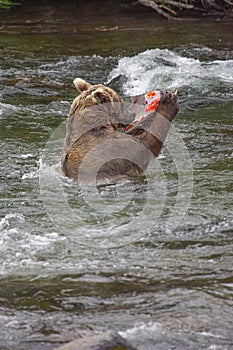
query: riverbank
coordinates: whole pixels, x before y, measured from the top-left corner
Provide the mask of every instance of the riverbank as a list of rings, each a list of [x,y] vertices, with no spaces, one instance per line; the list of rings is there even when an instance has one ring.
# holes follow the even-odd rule
[[[39,33],[50,34],[52,33],[69,34],[112,31],[127,28],[129,23],[133,23],[136,28],[139,25],[141,16],[147,21],[155,20],[155,13],[150,9],[146,9],[141,4],[133,5],[132,1],[112,1],[110,7],[108,1],[104,0],[94,1],[86,1],[82,0],[78,1],[70,0],[66,1],[42,0],[36,4],[30,0],[25,0],[22,5],[16,6],[8,10],[1,10],[0,17],[1,26],[0,27],[0,33],[19,34],[35,34]]]
[[[168,22],[164,19],[152,9],[144,6],[138,2],[131,0],[109,1],[105,0],[91,1],[79,0],[81,1],[67,0],[69,1],[42,0],[36,3],[31,0],[25,0],[22,4],[15,6],[10,9],[0,9],[0,33],[11,34],[53,34],[57,33],[62,34],[71,34],[97,32],[103,32],[123,30],[131,26],[135,28],[141,27],[142,16],[146,26],[147,22],[149,27],[153,27],[157,21],[163,19],[164,23]],[[187,11],[180,11],[181,18],[193,21],[206,21],[223,19],[228,21],[233,18],[224,18],[220,16],[203,16]]]
[[[171,47],[175,45],[199,45],[210,46],[215,49],[227,50],[232,47],[232,24],[228,22],[214,22],[208,18],[204,20],[196,19],[189,21],[167,21],[152,10],[139,5],[132,5],[132,1],[119,0],[110,7],[107,0],[91,1],[87,2],[83,0],[78,1],[70,0],[65,1],[43,0],[36,4],[30,0],[25,0],[22,6],[16,6],[10,10],[0,10],[0,33],[1,37],[0,46],[3,56],[5,48],[9,45],[17,45],[17,42],[26,47],[30,46],[36,55],[43,53],[41,48],[45,45],[55,45],[57,53],[74,55],[85,53],[85,54],[116,55],[126,51],[129,55],[154,47]],[[35,45],[32,45],[32,35]]]

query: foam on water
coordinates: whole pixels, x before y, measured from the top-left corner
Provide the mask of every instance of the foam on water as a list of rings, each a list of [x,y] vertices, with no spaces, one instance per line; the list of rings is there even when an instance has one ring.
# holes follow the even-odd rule
[[[38,178],[38,171],[31,171],[31,172],[23,174],[22,176],[22,180],[29,179]]]
[[[55,242],[65,239],[55,232],[44,233],[44,235],[39,235],[34,232],[28,232],[24,226],[26,223],[26,219],[24,215],[17,213],[9,213],[0,220],[0,275],[18,274],[19,270],[22,274],[24,269],[37,270],[43,268],[48,267],[49,263],[45,261],[40,261],[39,255],[53,252]]]
[[[153,322],[146,323],[140,322],[141,323],[136,323],[134,327],[130,328],[125,331],[121,332],[119,332],[121,336],[130,340],[141,339],[139,338],[143,336],[145,339],[145,335],[149,336],[155,339],[155,338],[163,332],[164,332],[163,326],[159,323]]]
[[[17,107],[10,104],[0,102],[0,119],[4,117],[4,118],[9,115],[11,115],[12,112],[17,112]]]
[[[194,338],[198,336],[203,345],[203,349],[217,349],[221,350],[229,348],[224,346],[225,338],[221,334],[205,331],[199,331],[188,334],[188,332],[181,332],[174,324],[172,330],[164,324],[157,322],[153,322],[151,321],[147,323],[143,322],[136,323],[135,326],[124,331],[119,333],[122,337],[128,340],[133,345],[137,348],[142,350],[146,350],[171,349],[176,349],[179,343],[179,349],[185,350],[189,348],[195,348],[196,343]],[[193,346],[189,347],[191,343]]]
[[[117,66],[112,71],[109,76],[108,80],[109,84],[113,79],[117,79],[121,76],[125,77],[126,81],[123,87],[123,92],[127,95],[137,95],[142,94],[151,89],[178,89],[183,90],[187,93],[192,95],[198,93],[206,96],[213,93],[215,96],[217,91],[222,97],[227,97],[232,96],[233,66],[233,60],[217,60],[206,62],[191,57],[187,57],[173,51],[166,49],[159,49],[157,48],[144,51],[132,57],[124,57],[119,60]]]

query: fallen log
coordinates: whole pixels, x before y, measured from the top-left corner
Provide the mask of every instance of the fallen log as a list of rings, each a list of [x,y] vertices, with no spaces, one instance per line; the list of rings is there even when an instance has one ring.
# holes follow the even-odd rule
[[[186,10],[192,13],[202,13],[205,15],[216,16],[220,17],[223,16],[228,17],[232,17],[233,11],[233,0],[221,0],[223,1],[215,0],[189,0],[184,2],[180,1],[170,0],[138,0],[139,3],[144,6],[152,9],[162,16],[168,19],[176,20],[181,19],[176,9],[177,9],[181,12]]]

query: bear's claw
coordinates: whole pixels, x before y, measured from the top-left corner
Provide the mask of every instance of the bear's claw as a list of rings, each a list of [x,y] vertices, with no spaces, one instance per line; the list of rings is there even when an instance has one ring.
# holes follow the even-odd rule
[[[168,91],[161,91],[161,97],[157,112],[161,114],[169,120],[172,121],[175,116],[179,110],[177,102],[177,91],[174,93],[172,93]]]

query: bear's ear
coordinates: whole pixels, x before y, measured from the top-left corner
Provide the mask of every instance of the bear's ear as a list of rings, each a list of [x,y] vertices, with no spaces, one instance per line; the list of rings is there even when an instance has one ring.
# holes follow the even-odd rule
[[[77,91],[80,92],[87,90],[91,87],[91,84],[80,78],[75,78],[73,82]]]

